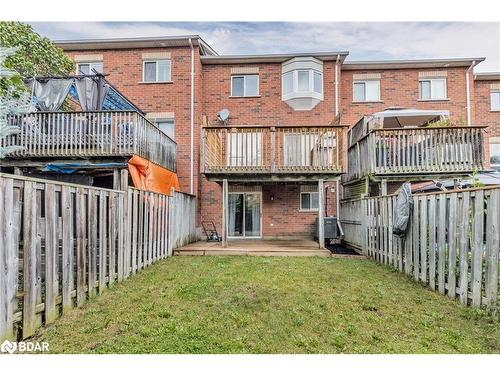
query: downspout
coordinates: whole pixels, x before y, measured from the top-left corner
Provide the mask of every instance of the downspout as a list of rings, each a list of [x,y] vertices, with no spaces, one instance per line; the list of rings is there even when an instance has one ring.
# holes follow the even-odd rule
[[[191,50],[191,82],[190,103],[190,194],[194,195],[194,48],[190,37],[188,40]]]
[[[338,91],[339,93],[338,86],[338,78],[339,72],[338,72],[340,57],[340,55],[337,55],[335,66],[335,83],[334,81],[335,89],[335,116],[337,117],[339,113],[339,102]],[[337,222],[339,225],[340,199],[340,186],[338,178],[336,184],[336,212]],[[339,162],[339,157],[340,153],[339,146],[341,143],[337,139],[337,162]]]
[[[467,125],[471,127],[471,109],[470,88],[470,72],[474,67],[477,64],[474,60],[471,65],[466,71],[466,97],[467,105],[466,109],[467,115]]]

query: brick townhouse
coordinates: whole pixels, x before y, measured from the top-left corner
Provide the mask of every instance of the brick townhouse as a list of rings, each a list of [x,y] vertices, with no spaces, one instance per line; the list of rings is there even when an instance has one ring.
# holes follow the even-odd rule
[[[213,220],[220,232],[225,221],[229,237],[259,238],[313,236],[318,215],[335,216],[340,187],[339,180],[346,163],[346,143],[342,129],[352,127],[361,117],[393,107],[446,111],[452,123],[466,125],[487,125],[486,167],[490,156],[500,164],[500,74],[474,74],[473,69],[484,58],[463,58],[383,61],[349,61],[347,52],[339,51],[316,53],[257,55],[219,55],[199,36],[173,37],[66,41],[57,42],[77,64],[79,71],[88,72],[92,69],[106,73],[107,79],[144,111],[148,117],[177,142],[177,170],[181,189],[198,197],[198,221]],[[222,213],[223,202],[228,211]]]

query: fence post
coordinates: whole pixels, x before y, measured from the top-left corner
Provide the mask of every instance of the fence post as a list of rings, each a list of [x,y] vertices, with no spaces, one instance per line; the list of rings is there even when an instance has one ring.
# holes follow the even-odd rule
[[[4,339],[11,339],[14,337],[13,318],[16,300],[18,260],[17,255],[17,249],[14,242],[13,236],[15,228],[14,223],[13,190],[13,179],[0,179],[0,229],[3,233],[3,237],[0,240],[0,309],[1,313],[0,320],[0,340],[2,343]]]
[[[323,214],[324,206],[324,184],[323,179],[319,179],[318,182],[318,238],[319,246],[320,250],[325,248],[324,227],[324,212]]]

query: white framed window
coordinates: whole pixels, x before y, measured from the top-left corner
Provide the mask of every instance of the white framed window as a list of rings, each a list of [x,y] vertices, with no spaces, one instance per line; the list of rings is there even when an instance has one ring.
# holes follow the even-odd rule
[[[318,211],[319,207],[319,196],[318,192],[301,192],[300,195],[300,211]]]
[[[91,62],[79,63],[77,65],[77,74],[82,74],[87,75],[94,74],[94,71],[98,73],[103,73],[103,64],[100,60],[95,62]]]
[[[233,75],[231,78],[231,96],[236,97],[259,96],[259,76],[256,74],[252,74],[250,75]]]
[[[491,111],[500,111],[500,90],[492,90],[490,94],[490,99]]]
[[[353,101],[358,102],[367,102],[380,101],[380,80],[365,80],[361,81],[357,80],[353,82]]]
[[[447,85],[446,78],[434,78],[430,79],[419,79],[419,100],[442,100],[447,98]]]
[[[170,118],[166,119],[155,119],[154,123],[155,123],[162,132],[167,135],[170,139],[175,140],[175,122],[173,118]]]
[[[295,70],[287,72],[282,75],[282,94],[284,98],[294,94],[314,94],[323,95],[323,73],[312,69],[308,69],[306,70]]]
[[[163,60],[143,60],[143,82],[171,82],[171,60],[167,59]]]
[[[500,171],[500,141],[495,141],[497,142],[490,142],[490,164],[491,168]]]

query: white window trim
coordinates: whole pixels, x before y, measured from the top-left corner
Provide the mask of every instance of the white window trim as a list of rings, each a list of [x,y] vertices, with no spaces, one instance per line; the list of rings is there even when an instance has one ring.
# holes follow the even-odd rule
[[[449,100],[448,98],[447,85],[447,78],[445,77],[437,77],[435,78],[420,78],[418,83],[419,97],[419,101],[438,101]],[[434,98],[432,94],[432,81],[443,81],[445,82],[444,87],[444,97],[442,98]],[[425,82],[427,81],[431,82],[430,83],[430,98],[426,99],[422,98],[421,86],[421,82]]]
[[[353,80],[352,91],[352,101],[355,103],[370,103],[381,102],[381,80],[379,79],[355,79],[357,80]],[[366,85],[369,81],[373,82],[374,81],[378,82],[378,98],[376,99],[366,99]],[[361,83],[365,85],[365,100],[360,100],[355,98],[355,89],[354,91],[355,84],[359,84]]]
[[[76,65],[76,73],[77,75],[80,74],[80,66],[83,65],[89,65],[89,74],[92,74],[92,66],[95,64],[101,64],[103,68],[103,73],[104,71],[104,65],[102,61],[81,61],[83,62],[78,62]]]
[[[260,79],[259,74],[240,74],[238,75],[231,75],[231,97],[239,98],[246,97],[259,97],[260,95]],[[247,76],[257,76],[257,93],[253,95],[246,95],[246,84]],[[243,95],[234,95],[233,92],[233,79],[235,78],[243,78]]]
[[[490,111],[493,112],[500,112],[500,99],[499,101],[499,105],[498,109],[494,109],[493,107],[492,94],[499,94],[500,97],[500,89],[492,89],[490,92]],[[498,142],[493,142],[496,143]],[[499,141],[498,143],[500,143]]]
[[[282,100],[287,100],[295,98],[306,97],[312,97],[323,101],[324,93],[324,89],[323,72],[315,69],[295,69],[282,73],[282,81],[281,79],[282,87]],[[299,91],[298,76],[299,72],[304,71],[309,72],[309,86],[307,91]],[[284,92],[284,78],[287,73],[292,73],[292,90],[289,94]],[[321,93],[314,91],[314,72],[321,74],[322,86],[321,84],[322,89]]]
[[[319,211],[319,207],[317,208],[310,208],[308,209],[302,208],[302,195],[305,194],[311,195],[312,194],[318,194],[318,192],[316,191],[314,192],[300,192],[299,197],[299,212],[317,212]],[[310,199],[310,202],[312,202],[312,199]],[[319,198],[318,200],[318,205],[319,203]]]
[[[172,60],[170,59],[147,59],[143,60],[143,68],[142,83],[171,83],[172,81]],[[158,78],[159,74],[158,73],[159,66],[158,62],[160,61],[170,61],[170,80],[163,81],[159,81]],[[152,63],[152,62],[156,63],[156,80],[154,81],[146,81],[145,78],[145,64],[148,63]]]

